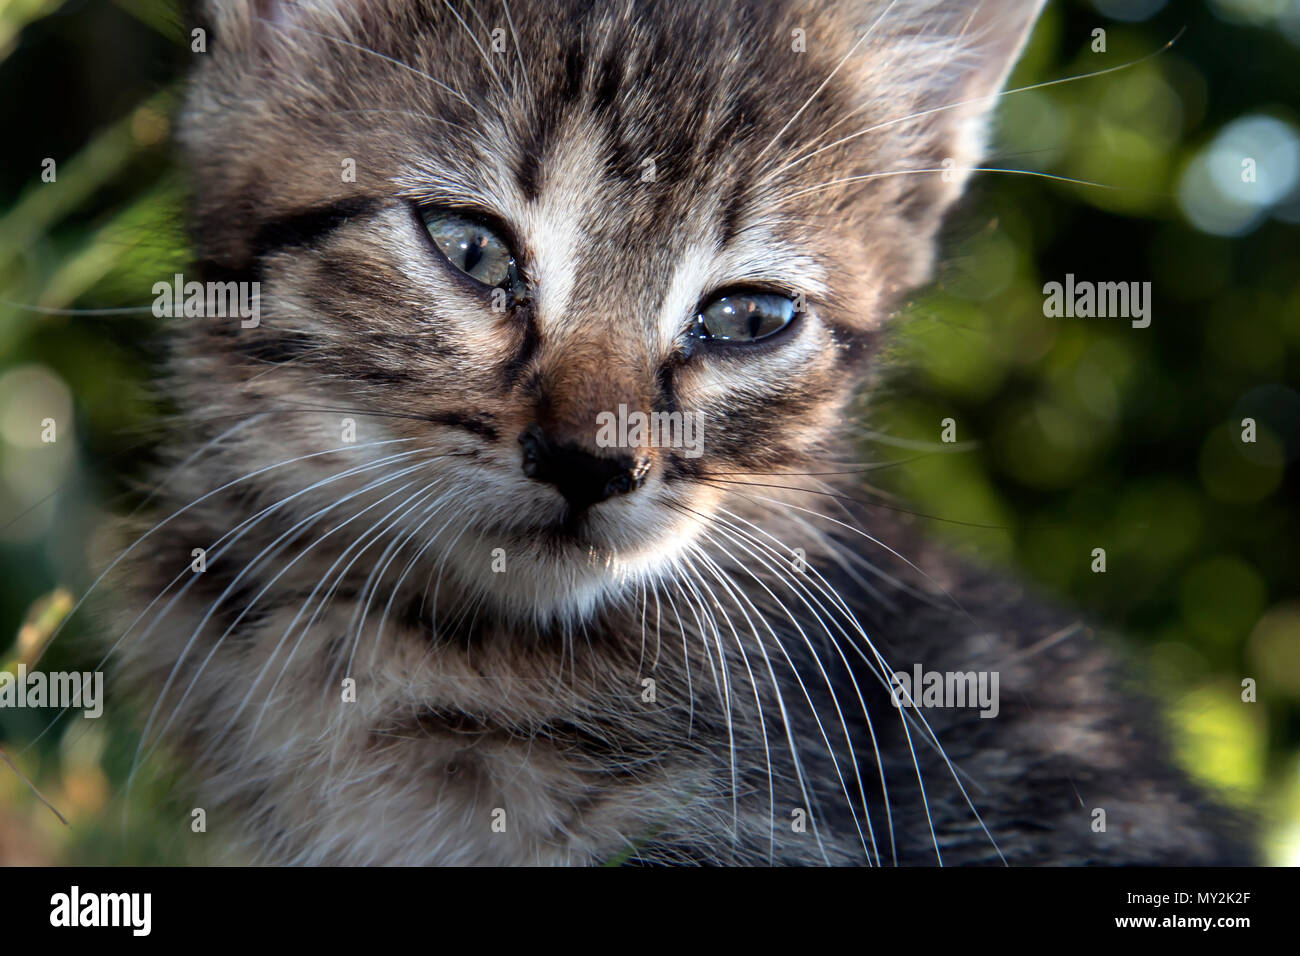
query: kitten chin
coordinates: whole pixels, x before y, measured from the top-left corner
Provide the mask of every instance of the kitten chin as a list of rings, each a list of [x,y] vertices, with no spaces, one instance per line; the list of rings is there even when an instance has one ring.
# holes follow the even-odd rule
[[[445,576],[450,603],[443,616],[467,602],[482,602],[485,611],[504,623],[542,630],[575,628],[613,607],[625,607],[679,572],[678,561],[694,539],[690,521],[668,512],[653,519],[636,514],[586,516],[575,525],[561,517],[545,524],[522,527],[495,522],[486,527],[471,523],[467,534],[446,534],[443,542],[425,542],[438,558],[426,560],[430,573]],[[412,575],[423,582],[426,573]]]

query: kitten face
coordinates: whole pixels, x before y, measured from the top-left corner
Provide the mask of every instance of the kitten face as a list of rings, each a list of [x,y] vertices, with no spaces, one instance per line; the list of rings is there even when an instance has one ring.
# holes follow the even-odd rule
[[[764,482],[819,458],[832,436],[889,303],[928,273],[934,229],[977,155],[983,97],[999,88],[1038,3],[783,3],[538,2],[226,3],[211,5],[211,50],[196,77],[182,140],[195,170],[194,229],[205,276],[261,282],[260,326],[206,322],[192,332],[185,357],[197,404],[255,411],[291,407],[337,410],[337,416],[288,416],[247,439],[267,464],[340,446],[335,420],[354,418],[358,437],[349,465],[410,451],[416,497],[396,517],[457,584],[513,618],[578,617],[671,567],[683,548],[735,505],[736,482]],[[677,413],[699,423],[702,448],[607,447],[599,422],[623,413]],[[753,343],[700,335],[699,314],[722,296],[750,311],[756,303],[793,303],[788,323]],[[367,483],[365,473],[302,498],[304,512]],[[464,272],[470,243],[483,282]],[[359,500],[379,501],[392,487],[361,492]],[[491,573],[502,556],[510,574]]]

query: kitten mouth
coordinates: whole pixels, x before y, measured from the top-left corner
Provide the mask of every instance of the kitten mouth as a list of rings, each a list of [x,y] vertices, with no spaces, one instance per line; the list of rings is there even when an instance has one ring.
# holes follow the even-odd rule
[[[567,507],[561,519],[536,529],[529,536],[533,541],[558,552],[571,552],[576,550],[588,553],[612,553],[613,549],[599,540],[593,532],[588,514],[585,510],[577,511]]]
[[[545,530],[545,534],[553,540],[566,541],[587,546],[590,542],[591,532],[590,510],[586,508],[577,508],[567,504],[560,519]]]
[[[586,510],[577,510],[566,507],[562,514],[552,520],[536,521],[504,528],[499,525],[494,529],[483,527],[482,531],[505,537],[511,546],[521,548],[539,548],[555,557],[571,557],[575,552],[612,554],[614,550],[593,527],[590,513]]]

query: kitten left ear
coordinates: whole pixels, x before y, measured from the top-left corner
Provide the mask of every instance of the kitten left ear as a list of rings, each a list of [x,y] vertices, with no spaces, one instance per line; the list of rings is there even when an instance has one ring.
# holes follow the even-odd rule
[[[909,73],[926,88],[914,92],[914,102],[924,124],[937,136],[939,152],[963,169],[979,162],[984,153],[987,122],[997,104],[998,96],[1020,55],[1044,5],[1042,0],[935,0],[900,0],[892,7],[880,2],[881,28],[891,35],[898,55],[909,62]],[[960,186],[964,175],[954,180]]]
[[[907,250],[897,250],[893,271],[902,287],[917,284],[929,276],[933,253],[928,240],[936,233],[949,206],[960,196],[972,170],[980,164],[985,154],[989,121],[1003,86],[1022,51],[1045,0],[835,0],[841,12],[851,3],[856,37],[863,38],[852,56],[860,100],[857,112],[877,118],[866,127],[872,135],[861,140],[871,169],[896,170],[905,174],[877,181],[875,217],[896,216],[890,228],[915,240]]]
[[[944,8],[943,16],[955,29],[959,62],[954,64],[957,71],[957,87],[954,92],[965,92],[964,100],[995,96],[1001,89],[1019,57],[1044,5],[1046,0],[977,0],[972,10],[970,3],[945,0],[937,6]],[[983,106],[986,111],[991,108],[991,102]]]

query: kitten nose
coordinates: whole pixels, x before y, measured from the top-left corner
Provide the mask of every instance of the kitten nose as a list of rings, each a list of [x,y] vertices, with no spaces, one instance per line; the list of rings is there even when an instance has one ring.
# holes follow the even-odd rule
[[[529,426],[518,438],[523,450],[523,471],[528,478],[553,485],[576,513],[609,498],[633,491],[642,484],[649,464],[645,459],[638,461],[628,454],[612,450],[610,455],[592,454],[575,445],[557,442],[535,424]]]

